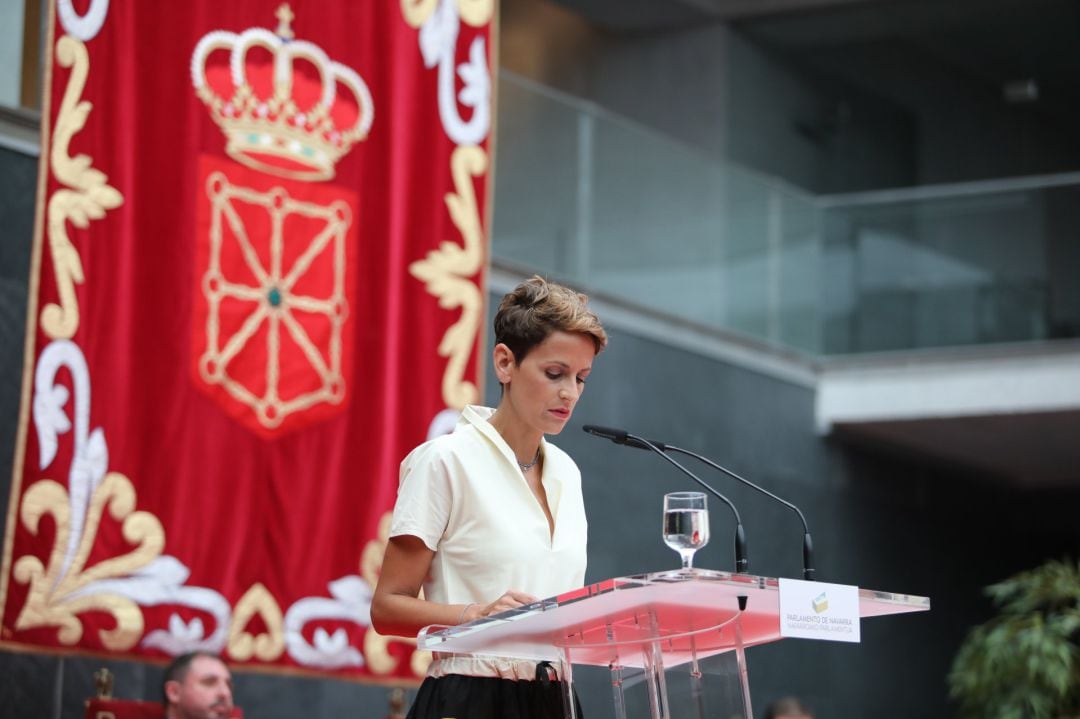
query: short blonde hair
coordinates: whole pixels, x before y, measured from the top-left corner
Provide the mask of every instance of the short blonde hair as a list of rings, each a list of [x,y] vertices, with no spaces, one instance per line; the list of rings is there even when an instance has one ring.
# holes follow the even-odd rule
[[[559,331],[584,334],[591,338],[595,346],[595,351],[598,355],[607,344],[607,335],[598,318],[587,306],[588,297],[567,287],[547,281],[536,274],[503,297],[494,320],[495,343],[504,343],[512,352],[516,362],[520,363],[530,351],[554,332]]]

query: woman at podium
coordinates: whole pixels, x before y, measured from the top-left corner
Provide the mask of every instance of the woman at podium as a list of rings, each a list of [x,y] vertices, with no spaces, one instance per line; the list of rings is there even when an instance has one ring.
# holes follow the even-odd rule
[[[562,431],[581,396],[594,359],[608,340],[598,317],[587,306],[587,296],[534,276],[503,297],[494,320],[493,369],[502,391],[497,408],[466,406],[453,433],[428,441],[412,451],[401,464],[399,486],[388,545],[371,608],[372,624],[379,633],[414,637],[424,626],[466,623],[584,585],[587,529],[578,468],[569,456],[543,438]],[[469,718],[532,719],[564,717],[562,690],[549,665],[508,659],[436,654],[409,714],[409,719]]]

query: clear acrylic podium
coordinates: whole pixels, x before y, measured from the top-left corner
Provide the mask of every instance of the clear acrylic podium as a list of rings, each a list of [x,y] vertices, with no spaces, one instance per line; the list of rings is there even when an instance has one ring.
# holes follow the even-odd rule
[[[639,715],[660,719],[671,717],[752,717],[744,649],[780,639],[779,586],[777,579],[697,569],[663,572],[605,580],[562,595],[456,627],[428,627],[419,634],[419,648],[435,652],[552,662],[566,684],[566,717],[578,719],[572,695],[573,665],[598,666],[610,668],[616,719],[631,719]],[[929,610],[929,598],[859,589],[859,614],[864,617]],[[646,694],[636,715],[627,699],[629,689]],[[706,693],[708,683],[718,685],[721,691]],[[672,711],[673,702],[681,711]]]

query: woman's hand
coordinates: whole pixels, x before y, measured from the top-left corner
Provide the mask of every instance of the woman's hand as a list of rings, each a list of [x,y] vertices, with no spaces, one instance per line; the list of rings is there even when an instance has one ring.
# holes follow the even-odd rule
[[[464,623],[537,601],[533,596],[517,590],[509,590],[489,604],[476,603],[467,605],[434,603],[418,597],[424,577],[428,575],[434,554],[417,536],[401,535],[390,539],[384,557],[381,572],[373,597],[370,614],[373,628],[381,634],[414,637],[421,628],[431,625],[449,626]]]
[[[474,604],[469,606],[464,613],[462,623],[468,622],[535,602],[537,599],[531,595],[515,590],[509,590],[494,601],[486,605]]]

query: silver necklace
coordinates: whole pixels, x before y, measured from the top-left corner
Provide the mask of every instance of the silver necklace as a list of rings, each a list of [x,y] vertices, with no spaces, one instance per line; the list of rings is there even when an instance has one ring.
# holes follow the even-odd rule
[[[528,471],[537,464],[540,458],[540,447],[538,446],[536,453],[532,461],[528,463],[523,463],[515,457],[515,460],[523,473]]]

